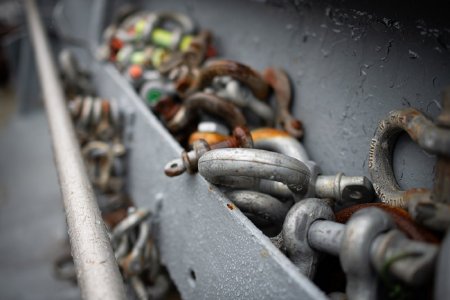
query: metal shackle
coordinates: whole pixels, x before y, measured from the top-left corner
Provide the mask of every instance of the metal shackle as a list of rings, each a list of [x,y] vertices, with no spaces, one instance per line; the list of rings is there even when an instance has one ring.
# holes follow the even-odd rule
[[[288,256],[304,275],[310,278],[314,278],[319,253],[311,248],[308,241],[308,232],[311,224],[317,220],[334,220],[334,214],[328,203],[324,199],[310,198],[296,203],[289,211],[283,225],[282,236],[284,245]]]
[[[269,87],[258,72],[247,66],[237,62],[228,60],[218,60],[210,63],[201,69],[199,73],[186,91],[178,91],[183,94],[190,95],[210,85],[216,76],[229,76],[247,86],[252,92],[254,96],[260,99],[266,99],[269,93]]]
[[[88,127],[90,123],[92,114],[93,112],[93,108],[95,99],[91,96],[83,97],[81,109],[80,113],[76,122],[77,127],[82,129],[87,130]]]
[[[388,215],[378,208],[369,208],[358,211],[354,214],[346,224],[344,233],[342,239],[339,255],[342,268],[346,274],[347,280],[346,292],[349,299],[376,299],[377,281],[376,275],[371,264],[371,247],[373,242],[377,236],[395,227],[393,220]]]
[[[318,220],[310,225],[308,233],[308,242],[312,249],[340,257],[342,267],[347,275],[347,295],[349,299],[376,299],[377,283],[377,273],[382,274],[387,271],[401,281],[412,286],[420,286],[432,275],[438,250],[436,245],[410,239],[403,233],[396,229],[392,218],[385,212],[378,208],[371,207],[360,210],[352,216],[346,225],[330,221]]]
[[[272,128],[261,128],[250,131],[254,142],[254,148],[277,152],[297,159],[306,165],[310,172],[310,183],[308,188],[308,192],[304,197],[316,197],[316,185],[317,177],[320,172],[320,169],[314,161],[309,160],[308,154],[301,143],[286,131]],[[319,184],[319,186],[319,192],[321,189]],[[286,190],[285,194],[287,194]]]
[[[287,131],[291,135],[296,138],[301,138],[303,135],[303,125],[301,121],[297,119],[291,114],[290,109],[292,98],[292,94],[290,81],[288,76],[286,72],[281,69],[273,68],[267,68],[264,72],[263,77],[267,84],[271,86],[274,91],[277,105],[276,116],[276,120],[277,125]]]
[[[433,275],[439,250],[437,245],[411,240],[402,232],[398,230],[390,230],[389,232],[381,234],[373,241],[371,248],[371,262],[373,266],[380,274],[386,270],[386,262],[393,261],[389,267],[389,272],[397,278],[411,286],[420,286],[425,282]]]
[[[274,121],[274,114],[272,109],[269,104],[267,104],[256,98],[250,90],[238,81],[231,78],[227,76],[221,77],[215,77],[213,81],[215,89],[214,93],[218,96],[223,98],[229,100],[240,107],[247,108],[264,121],[267,126],[271,126]]]
[[[142,222],[148,218],[151,214],[151,212],[147,209],[146,209],[141,208],[136,210],[131,213],[123,220],[118,224],[115,226],[111,234],[111,240],[113,244],[116,244],[122,236],[123,236]]]
[[[253,142],[250,134],[246,128],[238,126],[233,131],[233,135],[225,140],[210,145],[206,141],[201,139],[193,143],[193,150],[188,152],[184,151],[181,154],[181,158],[175,159],[167,163],[164,169],[166,176],[172,177],[180,175],[186,171],[191,174],[197,171],[199,158],[208,151],[212,149],[229,148],[235,148],[239,147],[248,148],[253,148]]]
[[[123,145],[119,143],[111,144],[100,141],[90,141],[81,150],[86,166],[89,178],[90,178],[94,185],[102,191],[113,191],[117,192],[121,190],[123,186],[123,180],[118,175],[122,172],[120,163],[116,163],[118,159],[125,154],[125,149]]]
[[[191,148],[195,142],[201,139],[206,141],[208,144],[212,144],[220,142],[225,140],[229,138],[229,136],[214,132],[207,132],[197,131],[192,133],[189,137],[188,145],[189,144]]]
[[[259,185],[257,182],[262,179],[280,182],[286,184],[291,191],[299,198],[303,197],[307,193],[310,179],[310,172],[306,165],[298,160],[279,153],[256,149],[232,149],[222,149],[212,150],[204,154],[200,159],[198,163],[198,168],[201,175],[208,181],[214,184],[223,184],[228,177],[246,178],[252,181],[254,185]]]
[[[312,161],[308,160],[306,152],[298,140],[289,135],[285,131],[269,128],[262,128],[251,132],[254,143],[254,148],[278,152],[287,156],[297,159],[307,167],[310,173],[307,193],[301,196],[306,197],[332,198],[341,206],[346,206],[362,202],[360,201],[369,202],[373,199],[373,190],[371,182],[365,176],[346,176],[342,173],[329,176],[319,175],[320,171],[319,167]],[[292,196],[290,189],[282,183],[264,179],[246,178],[238,176],[222,178],[220,184],[226,186],[243,189],[255,189],[261,192],[283,198],[287,198]],[[297,200],[302,199],[297,196]]]
[[[434,182],[432,190],[420,190],[411,195],[408,199],[408,210],[412,217],[419,223],[429,228],[440,231],[446,231],[450,226],[450,147],[449,143],[450,131],[450,86],[443,92],[442,103],[442,108],[441,112],[437,118],[435,125],[427,134],[430,137],[428,143],[429,151],[437,154],[436,164],[434,168]],[[446,151],[440,151],[439,149],[446,149]]]
[[[269,195],[254,191],[244,190],[236,190],[234,191],[226,192],[226,196],[245,214],[250,214],[249,218],[257,225],[268,225],[270,224],[280,226],[283,222],[292,204],[293,203],[284,203]]]
[[[395,144],[401,132],[405,131],[411,138],[415,142],[424,149],[430,152],[450,156],[450,135],[447,130],[438,127],[417,110],[412,108],[390,112],[388,116],[379,122],[377,129],[370,145],[369,158],[368,162],[369,172],[372,179],[375,190],[379,198],[385,203],[395,206],[406,208],[409,197],[415,192],[414,190],[406,191],[401,190],[395,178],[392,162],[392,157]]]
[[[239,109],[229,102],[214,95],[205,93],[195,93],[186,99],[179,110],[172,119],[168,121],[167,126],[172,132],[178,132],[182,130],[196,117],[200,111],[216,116],[225,121],[231,130],[232,129],[238,126],[245,126],[247,121]]]
[[[259,128],[251,131],[252,136],[254,143],[254,148],[277,152],[297,159],[307,164],[310,160],[305,148],[303,146],[299,141],[291,136],[287,131],[271,128]]]
[[[220,123],[212,121],[203,121],[198,124],[197,128],[198,132],[205,132],[221,134],[222,136],[226,136],[230,134],[230,130],[227,127]]]
[[[172,83],[159,79],[157,80],[153,80],[145,82],[140,89],[139,93],[141,97],[144,101],[150,108],[154,108],[159,101],[164,98],[169,97],[175,94],[175,90]]]
[[[58,64],[61,70],[62,75],[64,84],[65,92],[69,94],[73,93],[77,95],[86,95],[93,94],[95,90],[91,82],[90,73],[82,69],[81,69],[75,56],[71,50],[65,48],[59,53],[58,58]]]
[[[119,107],[115,100],[107,100],[96,97],[89,96],[83,97],[78,96],[69,102],[69,111],[76,124],[77,129],[86,132],[92,128],[97,126],[102,125],[97,134],[102,139],[108,140],[112,132],[120,128],[121,124],[121,115]],[[102,130],[108,130],[109,126],[112,129],[105,133]]]
[[[308,165],[317,165],[312,161],[310,161],[307,153],[302,144],[298,140],[294,138],[285,131],[268,127],[255,129],[250,132],[254,143],[254,148],[271,151],[283,154],[297,159]],[[217,123],[215,126],[210,126],[211,130],[201,130],[200,125],[206,122],[201,122],[199,125],[198,131],[192,134],[190,138],[190,144],[197,140],[202,136],[199,132],[210,132],[219,133],[221,138],[226,138],[226,132],[218,128],[213,128],[219,126]]]
[[[145,259],[145,252],[149,252],[149,239],[151,228],[150,224],[144,221],[139,223],[138,235],[133,247],[129,253],[124,257],[120,260],[120,264],[123,269],[127,275],[136,275],[141,273],[146,267],[148,263]]]
[[[130,279],[130,283],[136,295],[138,300],[145,300],[149,299],[160,300],[166,299],[168,293],[171,285],[169,280],[165,274],[159,274],[154,280],[153,284],[151,286],[147,286],[142,280],[139,276],[132,276]]]

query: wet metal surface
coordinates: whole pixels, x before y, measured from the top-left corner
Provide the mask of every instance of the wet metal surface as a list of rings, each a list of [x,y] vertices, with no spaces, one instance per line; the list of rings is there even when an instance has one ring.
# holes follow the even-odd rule
[[[321,166],[325,174],[334,174],[340,171],[356,175],[368,175],[367,158],[371,139],[378,122],[391,110],[413,106],[434,117],[440,111],[439,94],[449,77],[449,53],[436,39],[433,25],[416,19],[395,20],[381,9],[348,9],[349,5],[339,8],[327,4],[304,1],[184,1],[166,0],[149,2],[140,0],[141,8],[169,11],[174,10],[188,13],[204,28],[210,28],[217,37],[216,44],[224,58],[241,61],[260,71],[267,65],[281,66],[291,76],[294,89],[293,114],[305,124],[304,146],[313,160]],[[164,163],[180,153],[181,148],[156,119],[114,68],[93,63],[85,51],[78,51],[85,64],[92,67],[102,95],[115,97],[131,112],[129,143],[130,149],[130,189],[136,201],[160,213],[159,240],[163,259],[183,297],[189,299],[226,297],[231,298],[293,298],[318,298],[322,296],[268,241],[237,209],[230,209],[228,200],[215,188],[208,186],[200,176],[187,175],[168,179],[163,173]],[[431,187],[435,158],[426,154],[406,138],[401,137],[395,152],[394,172],[402,189],[416,186]],[[103,20],[94,14],[101,1],[93,5],[89,0],[75,2],[67,1],[66,15],[68,22],[67,31],[77,36],[92,39],[103,29],[97,27]],[[122,1],[108,2],[111,10]],[[102,16],[113,16],[112,10],[98,14]],[[87,10],[92,11],[95,16],[90,19]],[[445,34],[446,30],[438,29],[439,33]]]

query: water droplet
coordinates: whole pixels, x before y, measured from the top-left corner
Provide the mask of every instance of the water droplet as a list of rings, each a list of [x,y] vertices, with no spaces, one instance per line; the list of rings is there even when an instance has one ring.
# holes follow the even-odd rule
[[[411,50],[408,51],[409,55],[409,58],[412,59],[418,59],[419,57],[418,53],[415,52]]]
[[[323,57],[328,57],[330,53],[331,52],[324,49],[321,49],[321,50]]]

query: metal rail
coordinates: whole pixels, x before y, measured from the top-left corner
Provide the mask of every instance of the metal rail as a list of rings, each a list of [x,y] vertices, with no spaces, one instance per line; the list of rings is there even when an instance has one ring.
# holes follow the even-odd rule
[[[25,0],[25,7],[30,34],[36,58],[41,85],[43,92],[46,111],[53,143],[53,151],[61,189],[66,216],[72,252],[77,273],[78,282],[84,299],[125,299],[125,289],[99,209],[90,183],[87,176],[72,123],[66,108],[65,99],[53,60],[51,56],[51,52],[41,19],[34,0]]]

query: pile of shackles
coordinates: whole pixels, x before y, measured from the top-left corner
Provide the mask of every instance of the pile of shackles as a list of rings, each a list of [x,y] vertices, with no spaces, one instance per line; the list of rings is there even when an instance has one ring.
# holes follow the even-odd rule
[[[141,300],[152,299],[165,299],[171,287],[171,283],[168,275],[161,265],[154,237],[154,219],[152,214],[148,209],[136,207],[129,195],[126,188],[126,148],[123,142],[123,132],[124,116],[116,100],[103,99],[95,95],[95,89],[91,86],[90,74],[80,69],[74,56],[69,50],[65,49],[60,53],[59,62],[66,95],[68,100],[68,109],[74,123],[75,130],[80,146],[89,178],[93,186],[102,216],[110,234],[110,238],[119,267],[128,288],[127,295]],[[65,255],[56,261],[55,268],[57,274],[66,279],[77,280],[72,267],[72,272],[67,272],[67,264],[72,261],[70,255]]]
[[[198,171],[207,181],[220,187],[231,201],[287,255],[303,274],[313,279],[323,253],[338,257],[342,271],[346,276],[345,296],[341,290],[329,295],[333,298],[346,297],[350,299],[376,299],[390,293],[390,288],[399,286],[421,287],[430,285],[429,279],[435,271],[440,231],[445,231],[450,223],[450,92],[445,93],[442,113],[435,124],[416,109],[411,108],[392,112],[380,123],[370,144],[369,163],[370,180],[363,176],[346,176],[343,172],[333,175],[324,175],[317,164],[310,159],[300,140],[303,135],[303,124],[291,114],[292,86],[286,72],[279,68],[270,67],[261,72],[236,61],[218,59],[210,31],[197,29],[193,21],[186,15],[173,12],[146,12],[129,10],[124,12],[105,30],[99,56],[103,60],[112,62],[136,90],[142,99],[186,150],[177,158],[167,163],[164,171],[167,176],[178,176],[187,171],[192,174]],[[424,149],[438,156],[434,190],[416,189],[401,191],[395,179],[392,164],[392,155],[398,135],[404,131]],[[380,293],[380,286],[389,290]],[[370,203],[378,198],[382,203]]]

